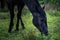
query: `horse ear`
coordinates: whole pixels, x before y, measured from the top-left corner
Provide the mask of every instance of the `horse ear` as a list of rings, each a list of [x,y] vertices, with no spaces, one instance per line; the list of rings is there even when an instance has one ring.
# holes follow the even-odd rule
[[[45,5],[44,4],[43,9],[45,9]]]
[[[43,9],[45,9],[45,5],[44,4]]]

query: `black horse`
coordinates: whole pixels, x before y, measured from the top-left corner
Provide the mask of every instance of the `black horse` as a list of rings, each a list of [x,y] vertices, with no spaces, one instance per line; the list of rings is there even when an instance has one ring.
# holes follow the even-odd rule
[[[8,32],[11,32],[12,29],[14,24],[13,22],[14,16],[14,6],[17,5],[18,12],[17,17],[17,18],[16,31],[19,31],[19,18],[21,22],[21,23],[23,30],[25,28],[24,25],[24,24],[21,17],[22,10],[25,4],[31,12],[33,16],[33,21],[32,21],[34,25],[38,28],[42,35],[43,34],[48,35],[48,29],[47,24],[46,15],[43,8],[41,7],[37,0],[7,0],[8,10],[9,8],[10,14],[10,20],[11,18],[9,28]]]
[[[5,5],[5,1],[7,0],[0,0],[0,5],[1,9],[4,9]]]

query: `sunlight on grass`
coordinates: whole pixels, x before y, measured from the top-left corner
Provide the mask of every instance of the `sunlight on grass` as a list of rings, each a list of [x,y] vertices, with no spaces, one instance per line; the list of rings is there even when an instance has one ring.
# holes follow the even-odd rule
[[[32,23],[32,19],[33,18],[31,14],[22,15],[22,19],[25,25],[25,29],[24,30],[22,30],[22,27],[21,24],[19,23],[19,29],[21,30],[17,33],[14,31],[15,30],[15,26],[16,26],[16,17],[14,18],[14,27],[12,33],[9,33],[7,31],[9,26],[9,21],[10,21],[9,14],[6,12],[5,14],[4,13],[0,13],[1,17],[0,17],[0,40],[43,40],[44,39],[44,40],[60,40],[59,38],[59,33],[60,31],[59,31],[59,27],[60,27],[60,16],[57,16],[57,14],[56,15],[55,14],[54,15],[53,14],[49,14],[49,12],[46,12],[46,15],[47,15],[47,23],[48,23],[49,35],[47,37],[44,37],[44,38],[42,36],[38,29],[33,25],[33,23]],[[6,18],[4,19],[4,18]],[[29,12],[30,13],[30,12]],[[57,12],[56,12],[57,13]],[[53,16],[52,16],[53,15]],[[55,15],[55,16],[54,16]],[[57,30],[58,29],[58,30]]]

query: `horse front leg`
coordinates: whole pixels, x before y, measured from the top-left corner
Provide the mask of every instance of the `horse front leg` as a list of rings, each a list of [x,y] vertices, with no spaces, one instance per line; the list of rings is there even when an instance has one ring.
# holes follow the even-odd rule
[[[18,10],[17,19],[16,30],[17,31],[19,31],[19,18],[23,29],[25,28],[21,17],[21,13],[23,8],[25,4],[21,1],[19,5],[17,5]]]
[[[5,6],[5,0],[0,0],[1,2],[1,8],[3,9]]]
[[[10,5],[8,2],[8,7],[10,14],[10,23],[9,27],[8,32],[11,32],[14,24],[13,22],[14,16],[14,6],[11,2]]]

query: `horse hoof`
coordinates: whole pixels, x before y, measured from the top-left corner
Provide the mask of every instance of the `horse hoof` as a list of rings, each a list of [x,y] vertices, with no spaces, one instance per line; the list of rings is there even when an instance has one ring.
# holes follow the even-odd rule
[[[15,32],[19,32],[19,30],[15,30]]]
[[[11,31],[8,31],[8,33],[11,33]]]

